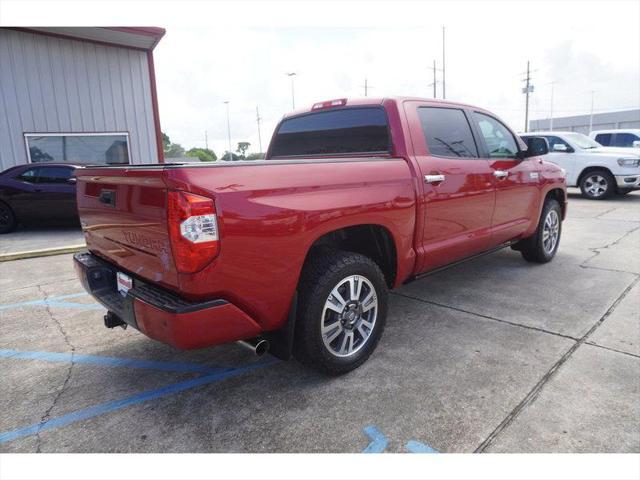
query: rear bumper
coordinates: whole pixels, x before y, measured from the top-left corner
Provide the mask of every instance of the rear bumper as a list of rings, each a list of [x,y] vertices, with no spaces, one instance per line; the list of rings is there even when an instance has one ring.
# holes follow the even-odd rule
[[[631,190],[636,190],[640,189],[640,174],[631,174],[629,175],[619,175],[615,176],[616,181],[618,189]]]
[[[259,325],[250,317],[236,306],[222,299],[215,299],[203,302],[192,302],[184,299],[173,293],[158,287],[132,275],[133,285],[124,297],[117,291],[116,280],[117,267],[88,252],[81,252],[74,255],[75,269],[84,288],[105,307],[126,323],[139,330],[151,338],[181,349],[201,348],[254,337],[262,333]]]

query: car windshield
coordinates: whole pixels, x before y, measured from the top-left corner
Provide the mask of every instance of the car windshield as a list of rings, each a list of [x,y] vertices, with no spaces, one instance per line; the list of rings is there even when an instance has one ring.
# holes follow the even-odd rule
[[[583,134],[579,133],[568,133],[564,135],[570,142],[576,146],[581,149],[591,149],[601,147],[602,145]]]

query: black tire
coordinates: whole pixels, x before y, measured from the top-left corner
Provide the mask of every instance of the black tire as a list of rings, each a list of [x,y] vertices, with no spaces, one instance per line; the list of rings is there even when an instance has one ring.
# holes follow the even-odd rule
[[[614,194],[616,190],[616,183],[614,178],[608,170],[592,170],[582,175],[579,186],[583,197],[594,200],[602,200],[607,198]]]
[[[307,261],[303,269],[299,285],[299,300],[293,350],[295,358],[300,362],[321,372],[334,375],[343,374],[356,368],[366,361],[376,347],[384,329],[387,311],[388,290],[384,275],[376,263],[366,256],[356,253],[331,250],[320,250]],[[350,300],[345,303],[346,307],[341,314],[325,308],[325,303],[329,302],[334,288],[339,287],[338,294],[346,293],[344,282],[356,275],[354,282],[361,285],[360,296],[355,295],[359,299],[366,300],[373,287],[374,299],[378,301],[374,317],[373,308],[367,312],[362,312],[364,302]],[[332,348],[339,349],[338,344],[344,349],[343,339],[350,335],[351,339],[346,341],[348,345],[344,356],[339,356],[340,352],[333,352]],[[323,323],[330,328],[336,327],[325,338],[322,333]],[[325,340],[334,335],[338,329],[341,333],[326,346]],[[369,323],[373,318],[372,328],[368,329],[362,322]],[[350,309],[354,309],[351,319],[342,316],[349,317]],[[354,349],[352,353],[346,352],[350,348]],[[369,334],[365,339],[363,332]],[[374,301],[369,299],[368,306]]]
[[[562,214],[560,204],[554,199],[547,199],[544,204],[536,231],[532,236],[519,242],[515,249],[519,250],[526,261],[536,263],[546,263],[552,260],[556,253],[560,242],[562,229]],[[545,223],[550,215],[553,216],[551,212],[555,212],[555,217],[557,220],[557,238],[552,248],[545,237]]]
[[[15,229],[17,223],[15,215],[10,207],[4,202],[0,201],[0,234],[8,233]]]

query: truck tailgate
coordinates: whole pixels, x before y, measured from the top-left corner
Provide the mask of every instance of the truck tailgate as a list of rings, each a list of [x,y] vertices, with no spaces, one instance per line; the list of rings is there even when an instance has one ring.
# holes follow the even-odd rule
[[[146,168],[138,166],[133,168],[123,167],[93,168],[77,169],[77,203],[82,225],[89,250],[101,257],[119,266],[125,271],[172,289],[178,289],[178,278],[172,255],[167,225],[167,188],[162,167],[152,167]]]

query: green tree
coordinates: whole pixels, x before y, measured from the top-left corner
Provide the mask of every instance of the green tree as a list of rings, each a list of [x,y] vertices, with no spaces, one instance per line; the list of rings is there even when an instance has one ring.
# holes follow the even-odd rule
[[[183,147],[179,144],[171,143],[169,136],[162,131],[162,137],[164,156],[170,158],[182,157],[185,155],[185,151]]]
[[[235,161],[243,159],[238,155],[234,153],[227,151],[226,151],[224,155],[221,158],[221,160],[226,161],[230,161],[228,160]]]
[[[255,152],[247,155],[246,159],[249,160],[255,160],[264,159],[265,157],[265,153],[263,152]]]
[[[174,158],[181,157],[185,156],[185,151],[183,147],[179,144],[173,143],[171,143],[167,149],[165,149],[164,153],[165,157],[170,158]]]
[[[250,146],[250,142],[238,142],[237,150],[236,151],[240,156],[240,158],[245,159],[246,157],[246,152]]]
[[[169,147],[171,143],[170,140],[169,136],[163,132],[160,134],[162,134],[163,150],[166,151]]]
[[[204,148],[196,148],[194,147],[187,151],[186,154],[187,157],[197,157],[202,162],[212,162],[217,160],[217,156],[212,150]]]

